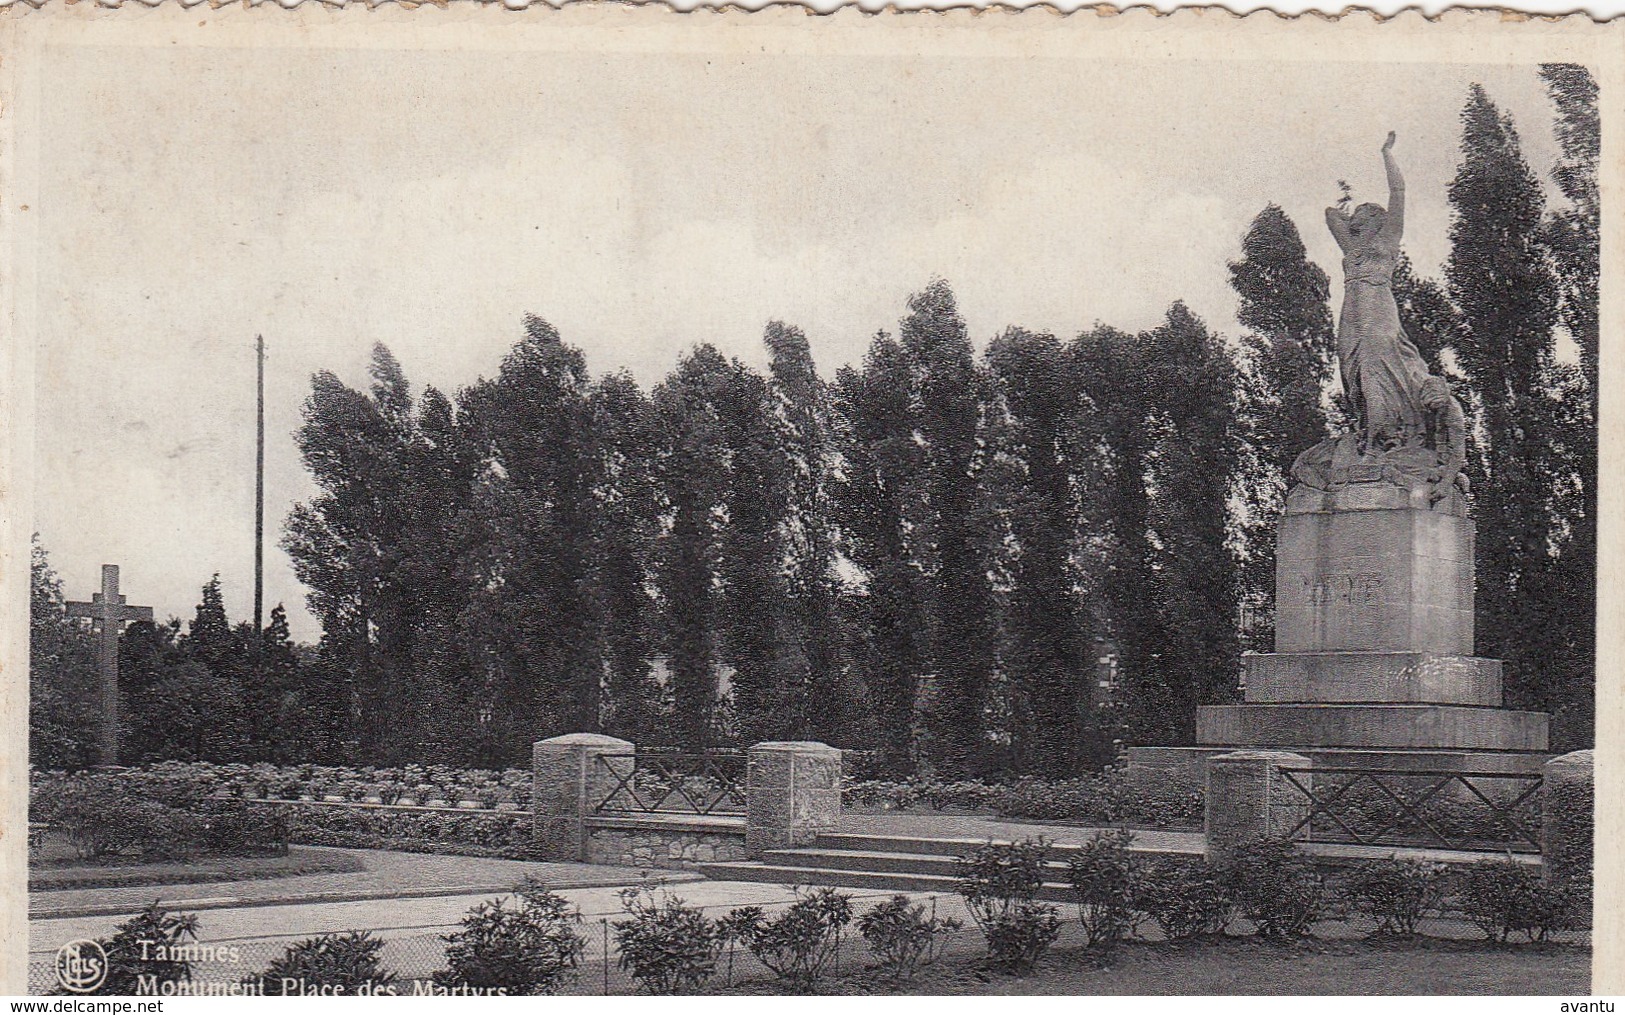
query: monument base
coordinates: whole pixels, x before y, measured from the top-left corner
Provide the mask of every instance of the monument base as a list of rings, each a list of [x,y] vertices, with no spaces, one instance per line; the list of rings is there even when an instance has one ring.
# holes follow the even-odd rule
[[[1394,703],[1499,706],[1504,698],[1501,661],[1468,656],[1443,656],[1420,652],[1325,651],[1292,653],[1248,654],[1243,657],[1246,702],[1262,704],[1319,703]]]
[[[1318,768],[1358,768],[1397,772],[1453,772],[1519,775],[1539,774],[1551,754],[1541,751],[1409,750],[1291,746],[1276,749],[1304,755]],[[1142,789],[1165,791],[1171,787],[1182,792],[1203,792],[1205,785],[1205,762],[1209,757],[1237,750],[1232,746],[1197,746],[1193,747],[1134,747],[1128,749],[1127,781]]]
[[[1196,731],[1199,746],[1251,747],[1297,751],[1306,745],[1322,748],[1438,749],[1480,751],[1544,751],[1548,748],[1547,714],[1480,706],[1428,704],[1317,703],[1309,704],[1251,704],[1208,706],[1197,709]]]

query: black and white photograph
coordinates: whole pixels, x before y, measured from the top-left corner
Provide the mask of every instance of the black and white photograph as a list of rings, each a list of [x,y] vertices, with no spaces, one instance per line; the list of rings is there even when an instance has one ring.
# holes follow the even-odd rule
[[[1618,604],[1598,581],[1599,544],[1619,512],[1599,410],[1621,339],[1618,256],[1625,54],[1616,24],[1471,15],[1326,20],[1174,14],[707,12],[603,4],[549,11],[164,6],[8,11],[0,30],[0,300],[5,314],[0,489],[7,633],[6,993],[71,997],[690,995],[1593,995],[1625,990],[1602,962],[1621,910],[1594,873],[1595,782],[1619,741]]]

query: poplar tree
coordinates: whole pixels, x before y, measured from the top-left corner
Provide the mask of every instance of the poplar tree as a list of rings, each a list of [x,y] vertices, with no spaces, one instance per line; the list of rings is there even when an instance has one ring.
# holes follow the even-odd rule
[[[1002,668],[1023,706],[1016,717],[1016,762],[1026,771],[1058,777],[1075,770],[1084,759],[1087,679],[1092,672],[1087,630],[1081,615],[1071,557],[1078,521],[1072,490],[1072,455],[1080,401],[1064,346],[1053,336],[1010,328],[990,344],[986,358],[997,385],[1001,462],[997,500],[1007,521],[1006,582]]]
[[[1481,86],[1473,85],[1462,115],[1462,160],[1450,185],[1452,250],[1446,267],[1446,288],[1457,313],[1453,349],[1471,388],[1479,427],[1474,440],[1477,589],[1477,652],[1509,661],[1508,696],[1513,705],[1546,706],[1548,685],[1542,674],[1548,664],[1536,642],[1544,597],[1559,591],[1549,587],[1556,501],[1561,484],[1553,454],[1559,406],[1550,388],[1554,327],[1559,307],[1557,283],[1541,243],[1545,196],[1524,158],[1511,118],[1495,106]]]
[[[970,341],[948,283],[938,278],[909,299],[909,315],[901,321],[900,334],[917,386],[918,432],[925,455],[925,481],[931,549],[926,585],[935,684],[931,723],[935,759],[945,774],[960,776],[976,774],[984,763],[987,744],[984,710],[994,670],[995,635],[988,570],[987,519],[978,476],[983,463],[978,437],[984,378],[977,369]]]
[[[1594,742],[1595,601],[1597,530],[1599,338],[1600,210],[1597,169],[1601,149],[1597,83],[1585,67],[1574,64],[1547,64],[1540,71],[1556,110],[1556,134],[1561,155],[1551,174],[1567,203],[1550,210],[1541,237],[1558,272],[1560,323],[1577,348],[1578,368],[1560,360],[1552,368],[1563,411],[1558,422],[1559,439],[1575,478],[1572,494],[1563,505],[1563,536],[1554,567],[1546,628],[1554,634],[1549,646],[1556,663],[1548,671],[1554,715],[1553,747],[1571,750]]]
[[[622,372],[602,377],[589,398],[601,458],[597,469],[594,590],[607,696],[605,731],[637,743],[658,743],[665,739],[661,732],[669,709],[652,669],[659,634],[658,607],[648,588],[653,576],[653,550],[661,519],[661,504],[655,475],[658,423],[654,407],[629,374]]]
[[[1196,706],[1230,700],[1235,696],[1239,674],[1239,647],[1237,637],[1238,567],[1229,542],[1229,504],[1240,454],[1236,420],[1239,373],[1222,340],[1182,303],[1174,303],[1162,325],[1141,338],[1155,364],[1158,394],[1148,418],[1155,449],[1149,460],[1150,512],[1162,638],[1159,683],[1145,702],[1135,703],[1143,718],[1157,717],[1148,732],[1173,744],[1194,742]]]
[[[1242,258],[1229,264],[1230,282],[1239,299],[1237,319],[1249,332],[1244,339],[1247,362],[1241,424],[1246,429],[1245,474],[1239,485],[1248,510],[1241,521],[1242,547],[1241,595],[1249,616],[1243,635],[1254,650],[1273,650],[1275,586],[1275,546],[1285,491],[1292,485],[1290,470],[1297,455],[1328,436],[1327,404],[1335,342],[1328,277],[1308,256],[1296,226],[1280,207],[1271,203],[1256,216],[1242,242]]]
[[[851,650],[861,670],[875,720],[875,732],[884,770],[900,774],[913,771],[918,760],[917,707],[930,649],[924,607],[924,563],[922,559],[924,453],[919,440],[909,355],[894,337],[882,331],[873,338],[860,369],[845,366],[837,373],[834,395],[841,463],[833,503],[846,552],[861,574],[861,588],[846,601],[855,637]]]
[[[1130,739],[1143,744],[1171,742],[1158,702],[1164,640],[1159,609],[1164,583],[1155,561],[1150,519],[1151,505],[1147,477],[1156,442],[1147,425],[1152,403],[1161,396],[1152,351],[1142,338],[1105,325],[1079,335],[1070,348],[1077,382],[1085,400],[1080,441],[1088,448],[1087,469],[1081,473],[1086,558],[1098,577],[1093,588],[1094,605],[1104,634],[1117,647],[1117,681]]]
[[[675,742],[691,749],[703,748],[720,740],[717,631],[722,618],[717,578],[720,550],[719,520],[725,509],[727,479],[719,408],[730,373],[728,362],[712,346],[701,345],[682,357],[676,369],[652,393],[662,442],[655,470],[666,505],[667,521],[657,547],[657,579],[665,620],[663,639],[673,701],[671,734]]]
[[[779,441],[788,465],[785,510],[781,525],[794,636],[805,664],[805,701],[799,706],[794,735],[849,747],[860,722],[854,714],[853,689],[845,678],[845,624],[839,608],[839,593],[835,573],[836,551],[832,496],[836,450],[829,388],[818,375],[807,338],[800,329],[775,320],[767,325],[763,338],[770,355],[770,394]]]

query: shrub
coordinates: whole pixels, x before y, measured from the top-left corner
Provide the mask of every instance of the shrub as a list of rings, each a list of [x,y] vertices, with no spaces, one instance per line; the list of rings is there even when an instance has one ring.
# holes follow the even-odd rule
[[[161,989],[161,984],[185,982],[192,980],[192,969],[187,946],[196,941],[197,919],[196,915],[170,913],[155,900],[146,910],[119,925],[111,938],[97,940],[107,958],[108,972],[102,983],[92,993],[102,995],[134,995],[143,992],[143,983],[149,993]]]
[[[1234,915],[1235,903],[1224,871],[1198,860],[1165,860],[1150,864],[1142,874],[1136,902],[1169,940],[1182,940],[1203,935],[1222,934]]]
[[[290,842],[351,848],[381,848],[421,852],[528,859],[535,853],[528,816],[511,812],[452,812],[287,804],[249,806],[253,810],[274,811],[286,820]]]
[[[1372,917],[1376,923],[1375,934],[1412,936],[1425,912],[1437,909],[1447,886],[1448,869],[1445,865],[1390,858],[1360,863],[1347,874],[1341,886],[1343,894],[1353,908]]]
[[[578,964],[586,942],[579,931],[580,914],[569,907],[568,901],[530,880],[516,887],[514,899],[497,898],[473,907],[461,921],[461,929],[445,936],[447,969],[434,974],[435,983],[446,988],[512,995],[554,994]]]
[[[1057,908],[1036,900],[1046,868],[1046,842],[1041,838],[1010,844],[989,843],[957,862],[958,890],[987,942],[990,958],[996,967],[1015,973],[1030,969],[1058,937],[1060,924]]]
[[[1511,934],[1521,932],[1531,941],[1544,941],[1552,930],[1572,929],[1583,925],[1590,902],[1589,893],[1584,886],[1570,881],[1547,881],[1542,879],[1537,867],[1507,859],[1482,860],[1465,869],[1460,876],[1458,904],[1464,914],[1490,939],[1505,942]]]
[[[331,993],[354,996],[371,994],[394,980],[394,975],[382,968],[380,954],[384,942],[367,931],[353,931],[342,934],[324,934],[292,944],[257,977],[262,993],[267,996],[301,996],[309,986],[321,986]]]
[[[253,807],[237,800],[207,800],[200,807],[198,845],[206,852],[216,855],[240,856],[263,855],[287,855],[289,842],[289,825],[285,815],[275,808]]]
[[[195,822],[186,814],[151,800],[133,796],[112,777],[91,775],[55,783],[51,792],[31,795],[30,818],[60,829],[82,860],[140,852],[155,859],[184,857],[189,843],[196,838]]]
[[[1167,785],[1142,786],[1131,783],[1121,769],[1109,768],[1093,776],[1064,780],[1048,780],[1031,777],[1016,780],[993,796],[990,803],[1000,816],[1099,823],[1110,825],[1138,824],[1156,827],[1200,828],[1203,818],[1203,793]]]
[[[1137,898],[1139,891],[1140,863],[1129,850],[1135,836],[1126,830],[1098,833],[1071,857],[1069,871],[1072,884],[1077,893],[1080,918],[1090,946],[1109,950],[1124,938],[1132,935],[1144,914]]]
[[[1022,902],[984,924],[982,928],[988,944],[990,958],[995,967],[1007,972],[1020,973],[1030,970],[1048,950],[1059,935],[1060,921],[1058,909],[1048,903]]]
[[[1265,938],[1285,939],[1302,935],[1319,915],[1325,898],[1324,882],[1309,859],[1288,839],[1259,839],[1238,848],[1225,862],[1226,878],[1238,907]]]
[[[796,901],[776,917],[769,919],[761,907],[751,906],[733,909],[723,921],[724,932],[744,943],[754,956],[794,989],[807,990],[837,959],[841,931],[852,919],[851,896],[827,887],[808,889],[796,886]]]
[[[663,893],[661,899],[645,885],[626,889],[619,893],[623,909],[629,918],[613,923],[619,957],[619,967],[630,972],[644,991],[651,994],[675,994],[694,991],[714,974],[717,956],[724,938],[720,927],[700,910],[686,905],[682,899]]]
[[[900,894],[864,913],[858,920],[859,930],[885,973],[894,979],[903,980],[912,979],[920,966],[935,960],[940,938],[961,928],[959,920],[928,916],[924,903],[911,903],[908,896]]]

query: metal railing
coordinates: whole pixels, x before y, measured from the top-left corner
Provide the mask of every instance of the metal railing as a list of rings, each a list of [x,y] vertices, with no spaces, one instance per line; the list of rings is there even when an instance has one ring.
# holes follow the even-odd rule
[[[641,750],[634,753],[597,755],[599,787],[607,787],[594,807],[594,812],[607,815],[660,813],[704,815],[744,815],[746,807],[745,779],[746,755],[738,751],[716,751],[693,753]]]
[[[1386,846],[1429,847],[1488,852],[1539,852],[1540,844],[1539,791],[1543,782],[1541,774],[1431,770],[1378,770],[1363,768],[1280,768],[1285,784],[1308,804],[1308,812],[1286,835],[1307,842]]]

